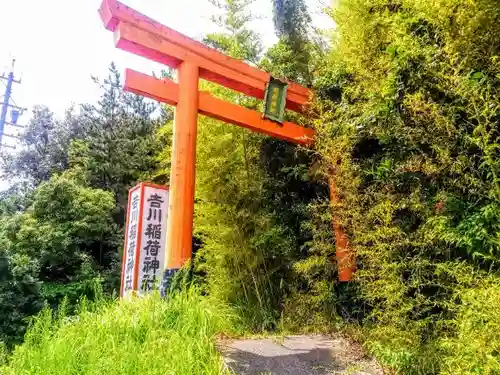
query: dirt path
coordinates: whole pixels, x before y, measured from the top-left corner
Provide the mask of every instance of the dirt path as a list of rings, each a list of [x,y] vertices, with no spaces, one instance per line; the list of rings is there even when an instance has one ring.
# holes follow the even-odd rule
[[[283,339],[279,338],[228,340],[219,341],[219,349],[223,355],[226,365],[238,375],[338,375],[383,375],[383,371],[374,360],[366,357],[360,347],[341,337],[314,335],[316,336],[289,336]]]

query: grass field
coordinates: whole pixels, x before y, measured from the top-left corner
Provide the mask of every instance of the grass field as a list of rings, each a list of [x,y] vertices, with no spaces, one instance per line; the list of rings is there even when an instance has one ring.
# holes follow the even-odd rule
[[[37,318],[28,333],[24,344],[16,348],[6,364],[2,367],[0,373],[7,375],[49,374],[66,375],[130,375],[134,374],[149,375],[160,374],[164,375],[223,374],[227,373],[215,346],[215,335],[220,332],[229,332],[233,330],[235,318],[229,309],[208,297],[203,297],[195,290],[188,290],[175,295],[166,301],[154,296],[127,301],[109,302],[102,301],[94,305],[82,304],[80,313],[74,317],[56,316],[49,310],[43,311]]]

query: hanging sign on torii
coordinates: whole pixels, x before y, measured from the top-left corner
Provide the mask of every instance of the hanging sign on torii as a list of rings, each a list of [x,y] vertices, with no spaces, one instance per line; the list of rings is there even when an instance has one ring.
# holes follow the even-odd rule
[[[280,139],[301,145],[311,145],[314,140],[314,131],[291,122],[283,121],[283,112],[285,108],[298,112],[304,111],[311,96],[310,90],[295,83],[276,80],[268,73],[224,54],[163,25],[115,0],[103,0],[99,13],[105,27],[114,33],[116,47],[177,69],[178,83],[165,79],[160,79],[128,69],[126,69],[124,90],[175,106],[174,128],[168,213],[165,271],[164,279],[167,279],[187,261],[191,258],[194,203],[197,122],[198,113]],[[206,92],[199,92],[199,78],[216,83],[249,96],[264,100],[265,114],[217,98]],[[336,256],[338,264],[340,281],[350,281],[354,268],[354,259],[343,230],[338,222],[334,220],[336,240]],[[337,200],[333,185],[331,189],[332,203]]]

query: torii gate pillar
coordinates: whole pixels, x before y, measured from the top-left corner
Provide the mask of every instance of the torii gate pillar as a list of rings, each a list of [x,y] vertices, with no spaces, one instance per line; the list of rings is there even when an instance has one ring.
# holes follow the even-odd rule
[[[186,61],[181,64],[178,69],[179,95],[174,118],[172,157],[170,181],[169,219],[167,226],[167,252],[166,269],[171,270],[178,270],[185,262],[191,258],[194,205],[197,125],[198,109],[198,82],[199,78],[198,67],[190,62]]]

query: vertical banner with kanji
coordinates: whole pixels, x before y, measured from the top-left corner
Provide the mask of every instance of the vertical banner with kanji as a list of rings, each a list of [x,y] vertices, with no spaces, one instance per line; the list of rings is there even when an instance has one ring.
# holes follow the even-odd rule
[[[139,295],[147,293],[157,287],[162,275],[165,261],[166,237],[169,190],[168,186],[162,186],[149,183],[141,183],[129,191],[129,196],[122,271],[121,296],[125,296],[133,292]]]

